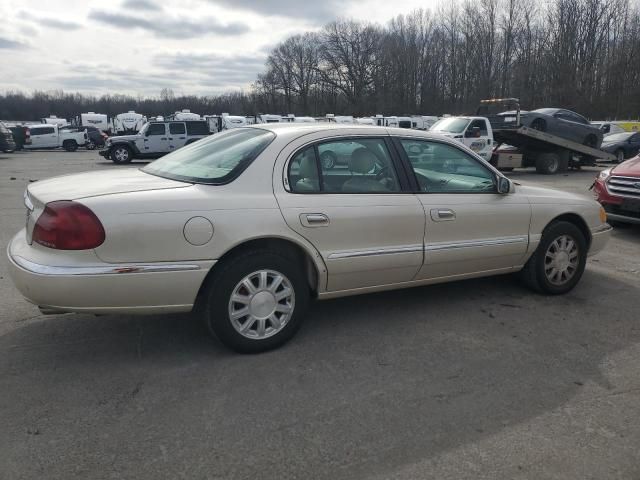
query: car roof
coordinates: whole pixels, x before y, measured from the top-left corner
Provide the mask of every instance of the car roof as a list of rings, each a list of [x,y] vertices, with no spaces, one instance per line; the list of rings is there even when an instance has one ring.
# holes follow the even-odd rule
[[[346,135],[360,134],[363,135],[388,135],[419,138],[436,140],[458,146],[460,146],[460,143],[439,133],[410,129],[391,127],[384,127],[372,125],[360,124],[318,123],[292,123],[255,124],[239,128],[255,128],[272,131],[279,137],[287,137],[294,139],[304,135],[325,131],[330,132],[334,135],[340,135],[341,130]]]

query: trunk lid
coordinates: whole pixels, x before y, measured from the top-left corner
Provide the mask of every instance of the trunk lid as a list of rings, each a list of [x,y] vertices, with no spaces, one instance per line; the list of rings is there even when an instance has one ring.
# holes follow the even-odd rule
[[[125,168],[120,169],[90,172],[66,175],[36,182],[29,185],[27,190],[30,198],[41,205],[52,201],[61,200],[77,200],[83,198],[131,192],[188,187],[190,183],[167,179],[145,173],[138,169]]]

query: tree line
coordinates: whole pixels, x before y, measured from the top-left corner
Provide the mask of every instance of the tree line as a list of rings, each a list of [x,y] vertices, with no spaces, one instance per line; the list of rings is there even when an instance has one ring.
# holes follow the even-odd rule
[[[458,0],[441,4],[436,10],[421,9],[394,18],[384,25],[345,19],[330,23],[320,30],[292,36],[274,47],[269,54],[263,71],[248,91],[212,96],[176,96],[166,88],[157,98],[137,98],[120,95],[90,96],[60,92],[36,92],[30,95],[10,91],[0,97],[0,118],[36,119],[52,114],[71,118],[81,112],[94,111],[111,115],[131,110],[151,115],[167,114],[183,108],[200,113],[223,113],[253,115],[259,112],[319,116],[328,113],[360,115],[387,114],[457,114],[473,112],[480,99],[506,96],[520,98],[523,109],[554,106],[572,109],[594,119],[637,119],[640,114],[640,11],[637,0],[487,0],[480,1]]]

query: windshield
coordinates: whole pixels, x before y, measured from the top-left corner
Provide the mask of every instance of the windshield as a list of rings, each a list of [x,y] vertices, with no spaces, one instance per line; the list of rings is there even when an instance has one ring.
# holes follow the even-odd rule
[[[605,141],[608,142],[616,142],[625,141],[629,139],[633,134],[634,136],[634,132],[627,132],[623,133],[619,133],[610,135],[606,137]]]
[[[439,131],[451,133],[462,133],[468,125],[470,121],[469,119],[461,118],[448,118],[437,121],[430,129],[432,131]]]
[[[239,175],[271,142],[276,137],[273,132],[256,128],[238,128],[217,134],[184,147],[150,164],[142,169],[145,172],[167,178],[196,183],[220,184],[229,182]]]

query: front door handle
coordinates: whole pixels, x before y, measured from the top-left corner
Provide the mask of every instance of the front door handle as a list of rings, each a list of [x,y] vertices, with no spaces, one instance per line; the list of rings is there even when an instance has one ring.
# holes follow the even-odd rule
[[[431,208],[430,213],[432,220],[437,221],[448,221],[455,220],[456,216],[455,212],[450,209],[437,208],[432,210]]]
[[[308,227],[316,227],[327,226],[329,223],[329,219],[326,215],[319,213],[308,213],[300,215],[300,220],[303,226]]]

